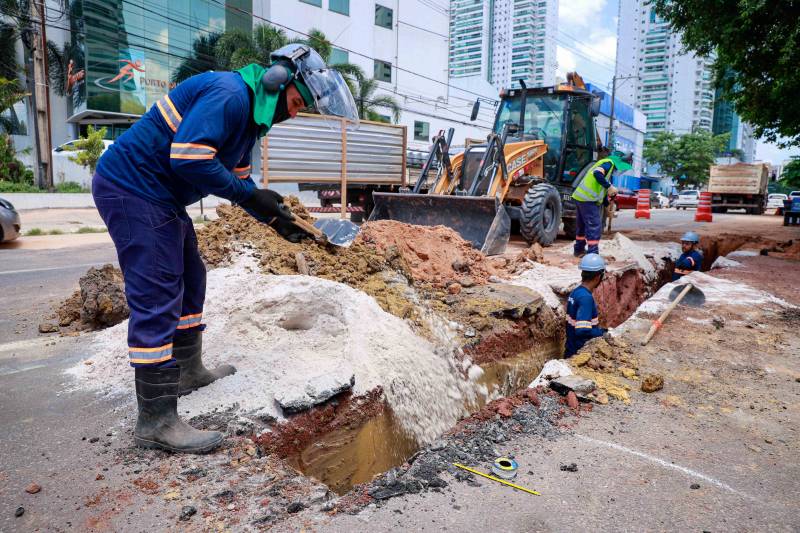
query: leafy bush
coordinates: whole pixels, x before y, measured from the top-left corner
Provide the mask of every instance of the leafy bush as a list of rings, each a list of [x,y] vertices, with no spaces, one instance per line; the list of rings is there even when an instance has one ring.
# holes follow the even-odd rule
[[[75,232],[79,234],[98,233],[104,233],[108,231],[107,228],[103,227],[102,228],[98,227],[91,227],[85,226],[80,228]]]
[[[77,140],[74,144],[74,149],[79,152],[74,156],[69,156],[69,160],[88,168],[92,174],[94,174],[97,163],[104,150],[105,146],[103,141],[108,129],[104,127],[99,130],[90,125],[87,130],[87,135]]]
[[[28,184],[33,185],[33,174],[31,170],[26,169],[23,163],[16,157],[16,153],[11,136],[7,134],[3,134],[0,138],[0,181],[5,181],[22,184]]]
[[[45,192],[31,184],[27,183],[20,183],[3,180],[0,180],[0,193],[28,193]]]
[[[83,186],[79,183],[70,181],[66,181],[55,185],[55,191],[61,193],[86,193],[91,191]]]

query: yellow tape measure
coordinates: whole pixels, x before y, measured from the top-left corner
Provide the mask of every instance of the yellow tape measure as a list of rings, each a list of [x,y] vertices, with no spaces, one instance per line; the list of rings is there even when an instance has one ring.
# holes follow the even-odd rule
[[[520,486],[476,470],[458,463],[453,463],[453,465],[457,467],[483,477],[500,483],[525,492],[530,494],[539,496],[541,495],[539,492],[529,489]]]

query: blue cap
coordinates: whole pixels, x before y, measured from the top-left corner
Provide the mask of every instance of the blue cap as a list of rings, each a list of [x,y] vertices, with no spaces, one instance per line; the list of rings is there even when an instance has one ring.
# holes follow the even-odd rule
[[[682,236],[681,240],[682,242],[686,242],[699,243],[699,235],[696,233],[692,231],[688,231]]]
[[[588,253],[581,259],[580,264],[580,268],[582,271],[597,272],[605,270],[605,263],[603,258],[599,254],[593,253]]]

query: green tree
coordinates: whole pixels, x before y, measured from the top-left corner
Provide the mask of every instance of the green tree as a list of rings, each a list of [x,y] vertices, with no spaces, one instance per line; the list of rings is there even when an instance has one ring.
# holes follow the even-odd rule
[[[681,32],[684,48],[704,57],[716,53],[715,71],[716,83],[723,91],[723,97],[733,102],[736,110],[743,120],[754,125],[754,131],[757,136],[783,146],[800,145],[800,74],[800,28],[797,2],[793,0],[652,0],[651,4],[659,16],[666,20],[674,31]]]
[[[26,169],[23,164],[16,156],[16,151],[11,136],[4,133],[0,137],[0,181],[10,182],[17,184],[33,185],[33,176],[31,171]]]
[[[780,184],[785,187],[792,190],[800,190],[800,156],[793,156],[790,162],[784,167],[780,179]]]
[[[99,130],[95,130],[95,128],[89,124],[86,137],[82,136],[74,143],[75,150],[79,152],[74,156],[69,156],[70,160],[83,166],[88,168],[92,174],[94,174],[97,163],[105,148],[103,140],[107,132],[107,128],[104,127]]]
[[[659,133],[654,138],[646,140],[643,155],[648,163],[658,165],[664,174],[678,179],[681,185],[699,185],[708,181],[710,167],[715,163],[715,158],[725,150],[731,134],[715,135],[705,131],[697,131],[682,135],[666,132]]]
[[[678,136],[671,132],[659,132],[653,137],[644,141],[643,157],[649,164],[658,165],[661,171],[668,176],[675,176],[679,166],[678,159],[678,152],[677,148]]]
[[[7,133],[15,133],[19,131],[19,122],[13,110],[12,106],[27,96],[20,86],[17,79],[7,79],[0,76],[0,127]]]
[[[347,65],[345,70],[342,71],[351,89],[359,116],[361,119],[385,122],[378,110],[378,108],[384,107],[389,109],[392,114],[392,122],[397,123],[400,118],[401,109],[399,104],[393,97],[386,95],[375,96],[374,94],[378,87],[377,80],[367,77],[361,68],[355,65]]]

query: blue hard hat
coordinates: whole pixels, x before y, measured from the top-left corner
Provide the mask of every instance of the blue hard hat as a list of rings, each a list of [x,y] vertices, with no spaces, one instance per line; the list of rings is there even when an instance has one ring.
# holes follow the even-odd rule
[[[594,253],[588,253],[581,259],[580,264],[580,268],[582,271],[597,272],[605,270],[605,262],[603,258],[598,254]]]
[[[699,235],[696,233],[692,231],[688,231],[682,236],[681,240],[682,242],[686,242],[699,243]]]

